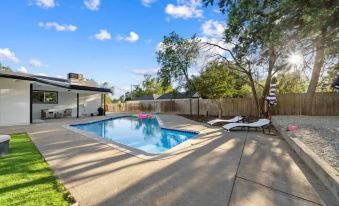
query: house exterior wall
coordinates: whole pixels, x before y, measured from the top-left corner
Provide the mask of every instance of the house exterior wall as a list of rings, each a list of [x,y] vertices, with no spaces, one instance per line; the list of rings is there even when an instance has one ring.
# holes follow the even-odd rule
[[[91,113],[96,114],[97,114],[97,109],[101,106],[101,94],[80,94],[79,103],[79,112],[81,116],[87,116],[91,114]]]
[[[4,78],[0,78],[0,126],[6,126],[17,125],[30,124],[30,82],[28,81],[10,79]]]
[[[58,104],[45,104],[33,103],[33,120],[41,119],[41,110],[46,109],[50,111],[56,112],[63,113],[65,109],[72,109],[72,117],[77,117],[77,91],[69,91],[57,88],[49,87],[40,87],[42,86],[36,87],[35,85],[32,90],[58,91]],[[91,113],[96,114],[98,109],[101,105],[101,94],[97,94],[92,92],[88,92],[80,91],[79,96],[79,116],[89,116]]]

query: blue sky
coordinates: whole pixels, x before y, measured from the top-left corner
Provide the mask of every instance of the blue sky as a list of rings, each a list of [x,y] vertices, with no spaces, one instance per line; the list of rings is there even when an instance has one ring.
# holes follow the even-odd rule
[[[211,38],[218,36],[224,27],[225,17],[212,7],[204,8],[201,3],[191,0],[71,0],[0,0],[0,22],[2,26],[0,34],[0,62],[11,67],[15,70],[36,74],[44,74],[57,77],[65,77],[68,72],[78,72],[84,74],[88,78],[92,78],[99,82],[109,81],[116,89],[116,97],[127,91],[131,84],[138,84],[142,79],[142,73],[154,73],[158,67],[155,57],[155,49],[164,36],[173,31],[188,38],[195,33],[200,37]]]

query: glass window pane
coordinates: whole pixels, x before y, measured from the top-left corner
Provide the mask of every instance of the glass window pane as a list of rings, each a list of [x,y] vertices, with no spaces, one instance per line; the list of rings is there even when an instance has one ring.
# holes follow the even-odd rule
[[[58,99],[57,101],[57,92],[45,92],[45,103],[57,103]]]
[[[32,97],[33,103],[44,103],[44,92],[42,91],[33,91]]]
[[[42,104],[57,104],[58,102],[58,93],[54,91],[33,91],[32,97],[33,103]]]

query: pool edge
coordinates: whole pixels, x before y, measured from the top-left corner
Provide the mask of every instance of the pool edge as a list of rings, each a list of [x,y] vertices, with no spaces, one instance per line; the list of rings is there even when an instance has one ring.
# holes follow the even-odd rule
[[[144,160],[161,160],[170,158],[176,155],[176,152],[189,147],[192,146],[191,140],[198,138],[201,135],[199,131],[191,130],[185,130],[168,127],[165,127],[162,120],[155,114],[155,117],[159,123],[161,128],[176,131],[193,133],[197,134],[193,137],[160,154],[154,154],[146,152],[142,150],[131,147],[127,145],[122,144],[112,140],[105,139],[93,133],[82,130],[74,127],[74,125],[80,125],[87,124],[119,118],[126,117],[130,117],[132,114],[125,114],[123,115],[116,116],[112,116],[99,120],[87,121],[85,122],[62,125],[62,127],[66,129],[81,135],[95,140],[101,143],[118,150],[125,153],[132,155]]]

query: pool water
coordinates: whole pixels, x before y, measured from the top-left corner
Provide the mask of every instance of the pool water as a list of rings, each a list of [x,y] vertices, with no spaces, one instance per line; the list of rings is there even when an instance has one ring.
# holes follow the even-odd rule
[[[161,128],[156,118],[141,119],[134,117],[120,117],[118,118],[110,119],[96,122],[83,124],[73,125],[72,126],[78,129],[93,133],[100,137],[111,140],[121,144],[127,145],[127,146],[142,150],[148,153],[156,154],[160,154],[193,137],[199,133],[191,132],[181,131],[169,129]]]

